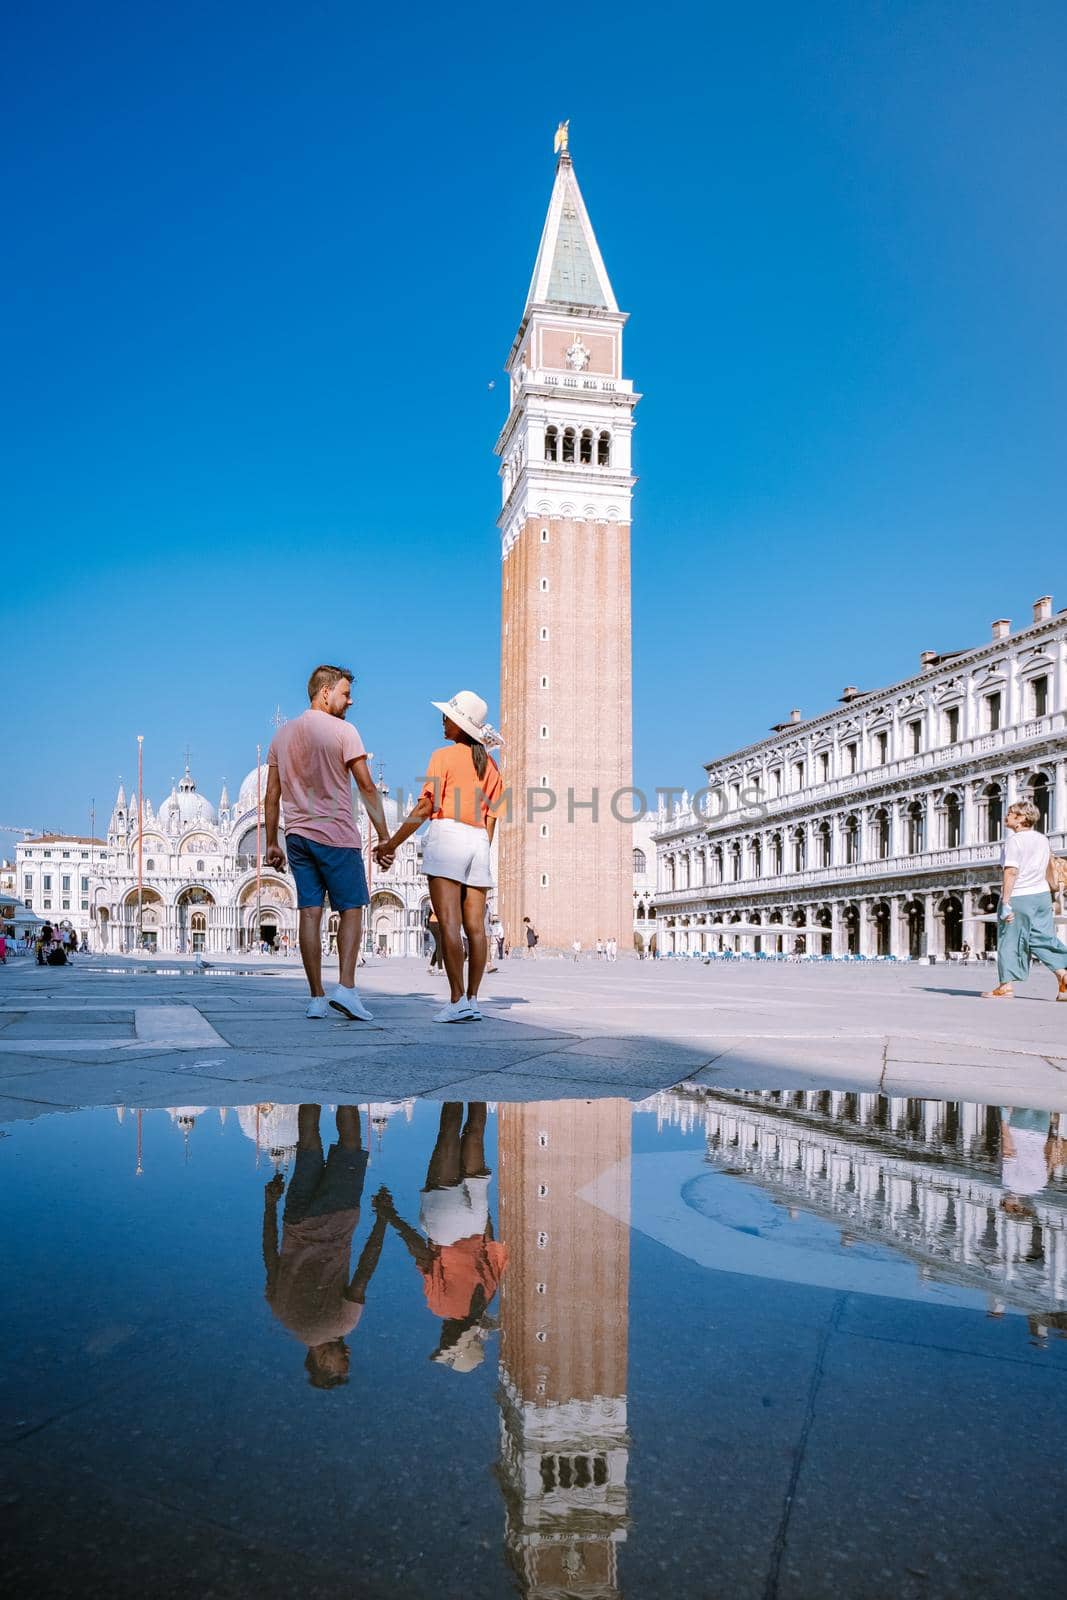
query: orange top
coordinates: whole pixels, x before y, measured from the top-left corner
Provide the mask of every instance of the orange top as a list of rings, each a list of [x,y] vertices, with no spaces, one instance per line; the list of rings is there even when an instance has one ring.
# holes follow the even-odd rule
[[[503,792],[503,781],[497,765],[489,755],[482,779],[477,778],[470,746],[461,743],[441,747],[434,751],[429,762],[421,798],[425,797],[433,803],[432,819],[448,819],[484,829],[489,811]]]
[[[481,1283],[487,1306],[495,1295],[507,1263],[507,1248],[502,1242],[487,1240],[480,1234],[437,1249],[431,1266],[423,1269],[425,1295],[428,1307],[436,1316],[463,1320],[469,1316],[476,1288]]]

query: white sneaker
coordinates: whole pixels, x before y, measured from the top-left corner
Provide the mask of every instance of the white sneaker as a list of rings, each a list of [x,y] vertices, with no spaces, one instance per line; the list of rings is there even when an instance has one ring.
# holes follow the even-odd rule
[[[457,1001],[449,1003],[435,1014],[433,1020],[439,1023],[457,1023],[475,1020],[470,1008],[469,1002],[464,997]]]
[[[483,1015],[480,1010],[477,998],[472,998],[468,997],[467,1003],[471,1020],[478,1021],[483,1020]]]
[[[325,996],[311,998],[307,1007],[306,1017],[310,1019],[325,1019],[328,1014],[328,1004]]]
[[[329,998],[329,1005],[352,1020],[373,1021],[373,1016],[367,1009],[359,997],[355,989],[337,985]]]

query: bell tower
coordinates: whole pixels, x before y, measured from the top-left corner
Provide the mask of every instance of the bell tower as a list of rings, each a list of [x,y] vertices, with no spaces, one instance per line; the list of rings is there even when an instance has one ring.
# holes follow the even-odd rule
[[[523,917],[529,916],[546,948],[615,937],[623,954],[632,950],[632,761],[630,567],[631,435],[638,396],[623,372],[623,331],[628,316],[619,309],[582,196],[562,124],[554,186],[520,326],[509,354],[510,413],[496,445],[502,483],[502,705],[503,770],[513,809],[501,825],[501,912],[510,941],[521,943]]]

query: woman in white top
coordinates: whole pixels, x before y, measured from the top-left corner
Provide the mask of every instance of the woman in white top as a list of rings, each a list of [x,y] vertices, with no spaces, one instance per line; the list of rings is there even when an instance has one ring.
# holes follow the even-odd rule
[[[1051,888],[1055,880],[1048,837],[1034,829],[1040,814],[1033,802],[1023,801],[1010,806],[1005,821],[1008,832],[1002,851],[1003,880],[998,925],[998,986],[983,994],[983,998],[1013,998],[1013,982],[1024,980],[1029,974],[1031,955],[1055,972],[1058,980],[1057,1000],[1067,1001],[1067,947],[1056,937],[1053,917]]]

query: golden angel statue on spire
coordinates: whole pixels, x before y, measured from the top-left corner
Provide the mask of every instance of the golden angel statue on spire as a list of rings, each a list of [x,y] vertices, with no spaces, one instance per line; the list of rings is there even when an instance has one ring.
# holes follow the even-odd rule
[[[569,119],[559,122],[554,139],[554,153],[568,153],[569,141]]]

